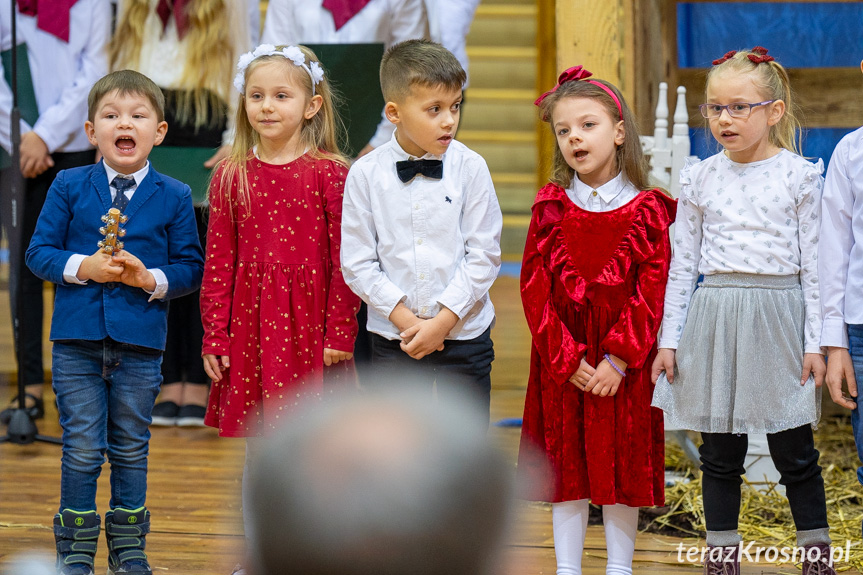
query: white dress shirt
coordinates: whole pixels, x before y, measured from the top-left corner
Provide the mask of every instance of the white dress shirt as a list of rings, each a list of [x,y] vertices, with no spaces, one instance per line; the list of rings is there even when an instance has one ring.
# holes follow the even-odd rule
[[[81,152],[92,148],[83,127],[87,117],[87,98],[92,85],[108,71],[106,45],[110,36],[111,8],[108,0],[80,0],[70,9],[70,31],[68,43],[47,32],[37,28],[37,18],[17,13],[17,39],[19,43],[26,43],[39,117],[34,127],[21,120],[21,134],[33,131],[46,143],[49,152]],[[8,152],[10,148],[10,116],[12,105],[11,87],[6,83],[0,63],[0,144]],[[0,52],[12,48],[10,3],[6,2],[0,12]]]
[[[135,70],[147,76],[162,88],[181,90],[193,89],[196,79],[186,75],[185,67],[188,51],[188,35],[180,41],[175,19],[170,18],[165,28],[156,11],[159,0],[149,0],[150,8],[143,31],[142,43],[138,60]],[[260,17],[256,0],[232,0],[225,5],[229,11],[230,30],[234,54],[232,70],[234,69],[239,56],[253,48],[253,39],[258,36],[257,29]],[[239,98],[231,82],[233,78],[233,72],[224,85],[214,90],[228,106],[228,127],[221,138],[224,145],[233,143],[235,116]],[[121,2],[118,22],[128,8],[128,2]],[[134,63],[120,62],[119,68],[128,67]]]
[[[621,172],[615,178],[595,189],[582,182],[578,177],[574,177],[572,183],[565,191],[570,200],[584,210],[592,212],[605,212],[619,208],[633,200],[639,194],[639,190],[626,180]]]
[[[404,40],[428,37],[428,24],[423,0],[372,0],[337,31],[331,12],[322,7],[323,0],[271,0],[268,5],[262,38],[262,42],[276,45],[285,44],[332,44],[383,43],[385,49]],[[374,148],[384,144],[390,139],[395,127],[382,114],[382,119],[370,143]]]
[[[77,278],[77,274],[84,259],[92,254],[74,254],[68,259],[64,269],[64,280],[71,284],[86,285],[87,281],[82,281]],[[163,271],[158,268],[147,268],[153,275],[157,286],[153,292],[146,291],[151,294],[150,301],[164,298],[168,290],[168,280]],[[130,201],[137,187],[149,172],[150,167],[149,160],[145,167],[131,175],[135,182],[135,186],[125,191],[125,195]],[[112,184],[114,178],[120,174],[102,161],[107,175],[112,202],[118,192]],[[95,254],[97,246],[93,246]]]
[[[428,14],[430,36],[432,40],[439,43],[455,55],[467,73],[469,64],[466,49],[466,38],[468,34],[477,8],[481,0],[425,0],[426,9]]]
[[[438,181],[418,174],[409,183],[402,183],[396,173],[395,162],[412,159],[398,144],[394,135],[390,141],[354,163],[347,176],[343,208],[341,258],[343,275],[348,286],[368,304],[368,330],[391,340],[399,339],[399,330],[387,319],[398,303],[404,303],[414,314],[423,319],[435,317],[443,305],[460,318],[447,339],[466,340],[478,337],[494,322],[494,311],[488,292],[499,272],[501,260],[500,243],[502,216],[489,171],[484,159],[458,141],[453,141],[442,158],[426,154],[425,159],[442,159],[444,177]]]
[[[819,245],[819,269],[823,312],[822,345],[848,348],[849,344],[846,324],[863,324],[863,127],[845,136],[835,148],[827,172],[822,203],[821,234]]]
[[[806,353],[820,353],[821,315],[818,279],[818,243],[823,164],[820,160],[814,164],[785,149],[767,160],[744,164],[733,162],[723,152],[683,169],[680,175],[681,188],[676,219],[672,261],[666,291],[664,313],[658,347],[676,349],[687,317],[689,302],[699,274],[738,273],[773,275],[799,275],[805,304],[804,349]]]

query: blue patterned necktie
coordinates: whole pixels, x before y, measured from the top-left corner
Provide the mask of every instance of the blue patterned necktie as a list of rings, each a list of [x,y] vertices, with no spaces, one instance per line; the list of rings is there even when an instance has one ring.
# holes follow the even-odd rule
[[[112,208],[116,208],[123,212],[130,201],[124,192],[131,189],[136,186],[135,178],[125,178],[117,175],[111,182],[111,186],[117,190],[111,206]]]

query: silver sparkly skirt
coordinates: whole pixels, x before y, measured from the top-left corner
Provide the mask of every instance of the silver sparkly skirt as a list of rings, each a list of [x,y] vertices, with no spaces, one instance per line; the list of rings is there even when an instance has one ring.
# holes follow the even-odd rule
[[[800,386],[803,358],[804,303],[798,276],[778,276],[732,273],[706,276],[692,296],[688,316],[677,348],[674,384],[669,384],[664,374],[657,380],[652,405],[665,411],[667,427],[715,433],[774,433],[808,424],[816,424],[820,417],[820,396],[811,377],[804,386]]]

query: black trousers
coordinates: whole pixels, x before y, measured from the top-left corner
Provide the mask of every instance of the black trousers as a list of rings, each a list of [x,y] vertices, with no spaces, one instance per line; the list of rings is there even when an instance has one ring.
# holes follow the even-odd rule
[[[209,385],[209,380],[203,368],[201,354],[204,331],[200,314],[200,289],[186,295],[169,301],[166,344],[162,365],[163,384],[168,384],[180,382]],[[197,127],[188,118],[184,118],[179,114],[180,102],[186,95],[183,90],[163,89],[166,100],[165,118],[170,127],[162,145],[178,147],[201,147],[218,148],[222,142],[222,133],[226,127],[228,105],[223,103],[214,107],[208,103],[205,116],[209,120],[215,117],[215,122],[209,122]],[[195,212],[199,239],[202,247],[206,248],[207,209],[196,205]]]
[[[795,525],[798,531],[828,528],[824,483],[818,463],[819,453],[815,448],[811,426],[807,425],[767,435],[769,450],[774,463],[781,476],[779,483],[785,487]],[[699,450],[701,461],[703,497],[707,531],[732,531],[737,529],[740,509],[742,476],[745,472],[744,463],[748,446],[748,438],[746,434],[714,433],[702,433],[703,443]]]
[[[15,347],[17,353],[20,345],[20,355],[23,365],[19,365],[19,373],[25,385],[39,384],[44,381],[42,340],[43,336],[43,281],[32,273],[24,262],[24,256],[35,230],[37,221],[51,184],[59,171],[93,163],[95,156],[94,149],[82,152],[56,152],[51,155],[55,165],[38,176],[24,180],[24,208],[21,220],[21,236],[19,276],[17,295],[19,324]],[[4,197],[1,206],[2,224],[8,235],[11,229],[11,211],[8,198],[11,173],[9,169],[0,171],[0,188]],[[98,220],[92,223],[95,229],[102,225]],[[96,253],[97,247],[94,243],[92,253]],[[10,310],[14,315],[17,310]]]
[[[428,388],[430,393],[436,381],[438,395],[457,394],[459,398],[466,396],[475,400],[476,408],[488,424],[490,414],[491,364],[494,359],[493,343],[490,336],[491,327],[476,338],[468,340],[446,340],[442,351],[436,351],[416,361],[400,349],[400,340],[390,340],[370,332],[372,354],[370,371],[362,381],[364,387],[373,391],[384,386],[406,384]]]
[[[200,311],[200,289],[189,294],[170,300],[167,320],[168,324],[165,349],[161,369],[164,384],[183,382],[204,385],[209,385],[209,378],[204,371],[201,354],[204,331]],[[195,212],[199,239],[202,246],[206,246],[207,220],[204,207],[195,206]]]

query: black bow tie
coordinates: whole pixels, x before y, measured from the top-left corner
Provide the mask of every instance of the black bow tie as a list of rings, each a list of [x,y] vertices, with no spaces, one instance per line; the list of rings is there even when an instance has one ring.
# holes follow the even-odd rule
[[[437,160],[421,159],[415,160],[400,161],[396,162],[396,168],[398,177],[403,183],[407,183],[413,179],[417,174],[421,174],[429,178],[441,180],[443,173],[442,160]]]

